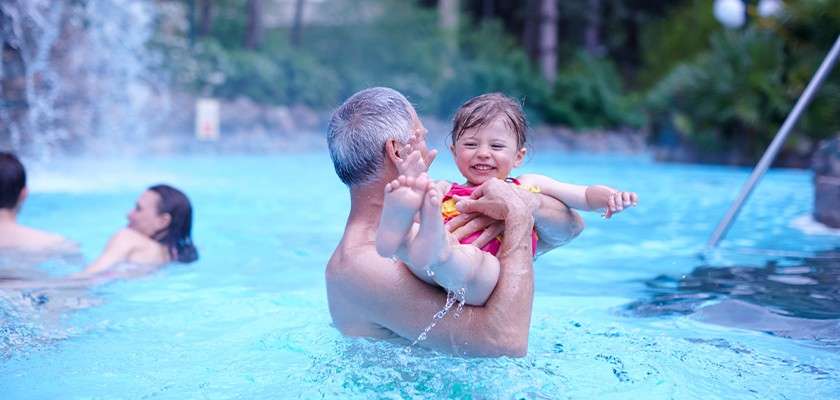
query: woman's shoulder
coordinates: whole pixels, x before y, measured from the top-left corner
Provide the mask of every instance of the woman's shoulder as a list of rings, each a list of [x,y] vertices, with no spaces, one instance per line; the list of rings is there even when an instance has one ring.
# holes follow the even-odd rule
[[[125,240],[137,240],[146,237],[141,234],[133,229],[125,227],[117,231],[112,237],[112,239]]]
[[[157,244],[157,242],[134,230],[126,227],[119,230],[111,237],[111,242],[115,245],[122,247],[132,247],[147,246],[151,244]]]
[[[145,264],[157,264],[168,261],[169,253],[165,246],[154,240],[140,233],[129,228],[124,228],[115,233],[111,240],[114,247],[122,249],[126,252],[126,261]]]

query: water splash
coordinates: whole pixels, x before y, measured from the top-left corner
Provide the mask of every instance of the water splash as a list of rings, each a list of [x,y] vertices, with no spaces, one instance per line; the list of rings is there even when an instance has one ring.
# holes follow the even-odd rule
[[[430,324],[424,328],[424,329],[412,343],[404,349],[407,354],[409,354],[414,346],[428,338],[428,334],[448,313],[456,303],[458,304],[454,316],[456,319],[460,317],[460,314],[463,308],[465,296],[465,288],[461,288],[456,291],[451,291],[447,290],[447,295],[444,307],[435,314]]]
[[[0,145],[47,160],[59,151],[93,145],[112,152],[115,142],[136,142],[144,139],[153,122],[162,119],[159,101],[166,96],[154,96],[166,87],[165,80],[153,75],[154,66],[160,62],[146,47],[154,31],[156,3],[139,0],[96,0],[77,2],[56,2],[49,0],[13,0],[0,2],[0,36],[3,46],[3,57],[0,65],[3,105],[0,109]],[[149,108],[153,104],[158,108],[154,112]]]

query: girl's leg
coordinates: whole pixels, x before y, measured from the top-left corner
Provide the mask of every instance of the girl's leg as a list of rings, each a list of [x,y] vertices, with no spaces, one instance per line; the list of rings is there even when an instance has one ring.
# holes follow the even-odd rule
[[[406,242],[408,263],[415,269],[430,270],[432,279],[443,287],[451,291],[465,290],[465,300],[467,304],[482,305],[493,291],[499,276],[499,262],[496,257],[474,246],[459,244],[446,230],[440,212],[441,196],[435,188],[428,188],[420,212],[420,220],[418,232]]]

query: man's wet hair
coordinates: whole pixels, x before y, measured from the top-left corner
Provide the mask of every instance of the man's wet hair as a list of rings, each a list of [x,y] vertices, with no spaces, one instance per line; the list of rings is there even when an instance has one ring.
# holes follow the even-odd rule
[[[26,184],[26,177],[25,170],[22,164],[14,154],[7,152],[0,152],[0,209],[12,209],[16,207],[22,191]]]
[[[344,102],[333,114],[328,128],[327,139],[331,157],[337,174],[347,186],[361,185],[371,182],[383,167],[385,158],[384,147],[388,140],[393,139],[402,144],[407,143],[413,136],[413,123],[412,106],[405,97],[394,89],[379,87],[374,87],[357,92]]]

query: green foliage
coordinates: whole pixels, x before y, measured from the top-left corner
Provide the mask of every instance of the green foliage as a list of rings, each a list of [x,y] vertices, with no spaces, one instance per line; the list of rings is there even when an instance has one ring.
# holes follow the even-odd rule
[[[746,28],[726,32],[713,17],[710,0],[602,0],[600,11],[585,2],[561,3],[559,55],[563,61],[553,87],[545,81],[511,29],[511,14],[524,21],[524,4],[497,4],[506,10],[502,19],[463,19],[457,33],[440,31],[434,7],[419,7],[418,2],[399,0],[334,0],[319,10],[319,22],[304,26],[300,46],[291,45],[289,27],[265,30],[259,49],[245,49],[244,42],[248,21],[240,0],[214,0],[212,32],[191,42],[183,23],[168,24],[151,43],[165,56],[163,65],[182,88],[200,93],[228,98],[244,96],[267,104],[303,104],[328,110],[353,93],[369,86],[391,86],[406,94],[421,112],[448,118],[464,100],[482,93],[499,91],[522,100],[530,119],[580,128],[663,126],[676,130],[683,139],[702,149],[737,152],[756,158],[766,147],[835,39],[840,25],[840,0],[805,0],[785,2],[785,15],[777,20],[758,18],[752,6]],[[840,131],[840,75],[834,71],[809,107],[788,144],[802,148]],[[594,13],[600,12],[603,56],[594,56],[581,52],[584,34]],[[644,95],[627,92],[627,87],[645,89]]]
[[[798,97],[804,90],[813,75],[840,33],[840,3],[836,0],[804,0],[790,5],[780,26],[771,26],[785,42],[786,54],[786,94],[791,98]],[[840,117],[837,112],[840,108],[840,64],[835,64],[833,71],[823,84],[796,129],[810,138],[818,140],[830,137],[840,132]]]
[[[393,0],[334,1],[322,18],[332,22],[305,26],[299,49],[289,44],[289,29],[283,28],[266,31],[260,49],[247,49],[243,46],[246,23],[243,12],[234,0],[218,1],[211,33],[189,46],[185,40],[157,40],[175,81],[188,90],[224,98],[247,97],[258,102],[274,104],[302,103],[319,108],[331,108],[356,91],[371,86],[389,86],[401,91],[424,112],[447,118],[468,98],[484,93],[498,91],[522,100],[531,119],[582,126],[602,126],[639,125],[638,116],[622,93],[620,79],[610,61],[582,58],[571,67],[561,72],[557,88],[553,90],[543,79],[516,39],[506,32],[498,21],[468,22],[461,26],[454,41],[438,28],[438,17],[434,10],[420,8],[412,2]]]
[[[784,95],[783,74],[783,55],[781,43],[767,32],[755,29],[749,29],[743,32],[723,32],[715,34],[712,39],[712,49],[698,57],[694,63],[683,65],[663,80],[650,94],[651,110],[659,114],[671,116],[674,126],[691,140],[710,150],[720,150],[724,145],[734,142],[751,156],[759,155],[768,141],[772,139],[778,121],[783,118],[789,107],[788,98]]]
[[[467,26],[459,32],[459,53],[450,57],[444,71],[444,78],[439,82],[439,87],[431,105],[436,114],[442,116],[451,116],[462,103],[472,97],[489,92],[502,92],[511,97],[522,100],[528,111],[536,112],[543,107],[548,95],[547,84],[539,75],[525,53],[512,38],[507,35],[498,23],[484,23],[475,28]]]
[[[713,17],[711,0],[691,0],[685,6],[674,10],[663,18],[648,23],[642,30],[641,36],[642,50],[642,69],[639,75],[639,79],[643,85],[648,87],[656,83],[681,63],[691,60],[698,54],[709,49],[709,38],[713,33],[723,31],[720,23]]]
[[[423,101],[433,96],[435,86],[439,83],[444,46],[443,37],[437,28],[437,21],[434,13],[418,9],[410,3],[402,1],[362,0],[356,1],[335,2],[334,15],[329,16],[338,23],[325,26],[306,26],[301,51],[311,56],[316,62],[335,73],[340,79],[339,98],[346,98],[358,90],[372,86],[390,86],[400,90],[414,101]],[[325,107],[334,107],[335,103],[323,102]]]
[[[717,151],[733,149],[752,160],[757,160],[769,144],[817,68],[836,37],[836,27],[840,25],[840,12],[827,1],[811,0],[788,5],[787,13],[781,22],[754,18],[744,30],[713,33],[708,50],[699,52],[691,61],[680,64],[654,86],[647,96],[648,111],[659,125],[673,126],[682,137],[702,149]],[[788,142],[788,148],[812,146],[814,140],[836,134],[840,128],[836,110],[840,109],[840,81],[836,73],[824,85],[795,130],[796,134]]]
[[[571,126],[575,128],[598,127],[616,127],[629,126],[638,127],[644,125],[644,117],[638,104],[630,97],[623,94],[621,78],[613,64],[609,60],[593,57],[585,53],[580,53],[573,62],[564,68],[558,76],[550,101],[546,102],[545,116],[547,121]]]

